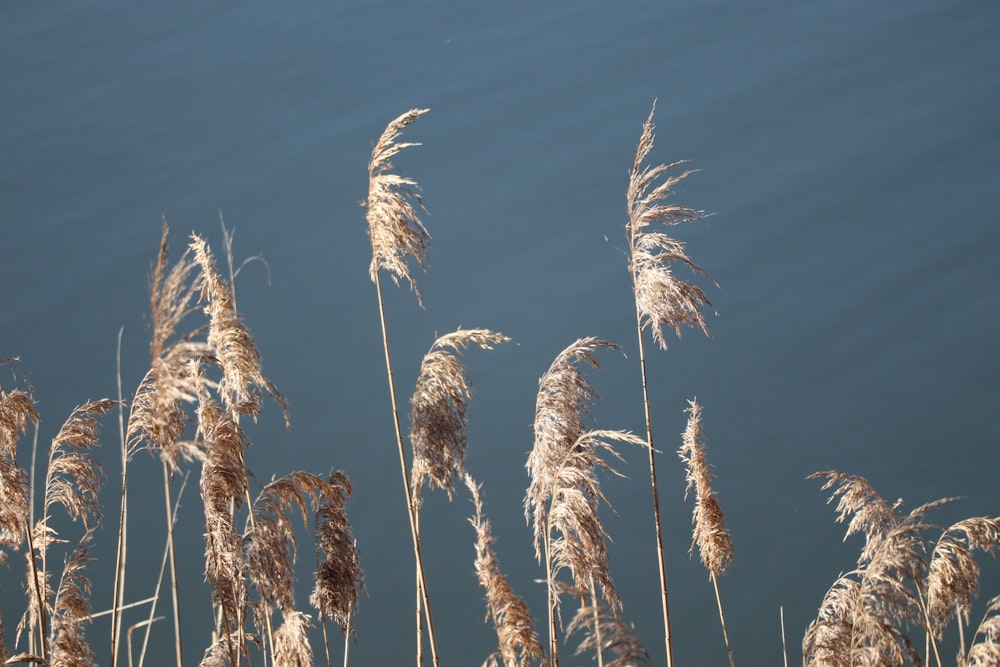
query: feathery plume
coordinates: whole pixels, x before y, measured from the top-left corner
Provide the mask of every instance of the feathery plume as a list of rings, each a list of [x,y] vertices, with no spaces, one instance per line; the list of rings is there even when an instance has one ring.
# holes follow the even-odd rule
[[[974,517],[959,521],[945,530],[935,545],[931,555],[927,580],[927,596],[928,618],[933,634],[939,639],[954,614],[959,613],[967,624],[971,610],[971,595],[977,590],[980,570],[971,551],[978,549],[995,556],[1000,543],[1000,518]]]
[[[221,609],[223,616],[223,630],[225,635],[241,631],[241,622],[245,615],[247,599],[241,538],[235,528],[232,510],[242,506],[248,494],[243,448],[247,443],[246,436],[231,414],[216,403],[206,394],[202,395],[198,410],[198,430],[205,452],[200,483],[206,529],[205,538],[205,578],[211,584],[213,602]],[[233,648],[231,641],[227,646],[231,653]]]
[[[317,609],[321,618],[329,618],[338,623],[345,634],[354,632],[350,619],[356,614],[359,590],[365,593],[364,574],[360,566],[360,557],[345,508],[345,500],[353,494],[350,481],[345,473],[338,471],[330,475],[327,483],[329,491],[325,493],[315,514],[315,536],[318,559],[316,582],[309,602]]]
[[[579,339],[559,353],[539,382],[534,421],[535,442],[525,465],[531,479],[524,502],[525,519],[533,523],[536,558],[542,560],[547,520],[547,506],[552,497],[555,476],[561,468],[567,454],[587,428],[583,420],[590,416],[590,408],[597,396],[596,390],[574,363],[585,362],[597,369],[601,368],[594,353],[600,348],[621,349],[618,345],[609,341],[593,337]]]
[[[960,659],[959,664],[965,667],[987,667],[1000,664],[1000,595],[989,600],[983,620],[977,629],[971,646],[963,663]],[[975,639],[981,636],[981,639]]]
[[[313,653],[308,638],[308,631],[311,625],[309,615],[296,611],[284,612],[283,624],[276,630],[274,638],[275,646],[274,667],[313,667]]]
[[[92,531],[88,531],[64,567],[60,583],[56,593],[52,615],[52,634],[50,664],[54,666],[67,667],[89,667],[96,665],[94,653],[86,639],[84,629],[91,619],[91,610],[89,599],[91,584],[85,573],[86,564],[90,560],[87,555]]]
[[[220,277],[214,257],[204,239],[192,233],[189,249],[201,270],[194,286],[204,304],[204,312],[209,318],[207,341],[223,374],[223,378],[218,385],[218,392],[225,406],[236,415],[248,415],[256,420],[262,406],[262,389],[283,408],[286,426],[289,421],[288,407],[284,398],[274,385],[263,375],[260,356],[254,338],[237,311],[235,299],[232,290]]]
[[[253,522],[249,520],[245,536],[245,551],[249,576],[267,606],[275,606],[285,613],[294,612],[294,574],[293,567],[296,560],[296,545],[294,532],[287,512],[298,507],[305,523],[310,503],[314,505],[323,497],[335,501],[335,493],[323,479],[315,474],[299,471],[291,473],[269,483],[259,493],[252,508]]]
[[[611,661],[604,657],[603,664],[607,667],[653,667],[653,661],[635,631],[634,625],[625,621],[604,605],[599,605],[596,617],[592,607],[588,604],[582,604],[567,628],[568,635],[578,632],[584,633],[584,638],[574,652],[578,655],[590,650],[599,651],[606,656],[611,656]]]
[[[446,490],[451,500],[454,489],[453,477],[464,473],[464,462],[467,451],[467,401],[471,396],[470,383],[460,357],[468,346],[475,345],[485,349],[511,341],[510,337],[485,329],[458,330],[438,337],[423,359],[411,404],[410,421],[411,425],[410,436],[413,453],[411,473],[411,489],[414,501],[418,508],[421,503],[421,488],[427,479],[430,486]]]
[[[599,369],[595,353],[601,347],[620,349],[614,343],[596,338],[584,338],[576,341],[561,352],[540,380],[534,422],[535,442],[526,464],[531,480],[524,500],[525,520],[533,521],[536,558],[545,562],[548,600],[549,654],[554,664],[558,664],[557,617],[560,605],[560,587],[556,577],[562,569],[569,569],[576,589],[587,595],[596,596],[596,585],[600,584],[603,597],[613,609],[621,608],[621,601],[614,587],[607,561],[606,533],[598,515],[599,501],[607,503],[596,474],[599,467],[617,475],[613,467],[601,456],[602,449],[612,457],[621,459],[612,442],[626,442],[646,446],[647,442],[625,431],[586,430],[584,420],[597,394],[594,388],[574,364],[584,361]]]
[[[679,452],[680,458],[687,466],[685,500],[691,491],[695,491],[695,505],[692,518],[694,527],[693,538],[689,554],[693,555],[694,549],[698,548],[703,566],[714,576],[725,574],[733,559],[734,553],[732,540],[725,523],[725,516],[711,485],[714,476],[706,459],[704,439],[701,424],[701,407],[696,400],[689,400],[689,418],[682,439],[683,444]]]
[[[925,628],[936,655],[937,645],[927,617],[924,596],[928,566],[924,559],[927,549],[922,533],[935,527],[924,520],[928,512],[956,499],[944,498],[924,504],[904,515],[900,509],[902,500],[890,505],[864,478],[837,471],[826,471],[813,474],[809,478],[826,478],[823,489],[834,489],[829,501],[838,499],[837,522],[848,522],[846,538],[855,533],[864,533],[866,542],[858,561],[858,567],[838,578],[825,596],[817,617],[810,625],[803,640],[803,651],[807,665],[860,664],[903,665],[909,659],[919,664],[920,658],[903,628],[913,626]]]
[[[418,217],[416,206],[425,210],[420,197],[420,188],[415,180],[401,176],[391,161],[401,150],[422,144],[409,142],[396,143],[404,128],[430,109],[411,109],[390,122],[374,147],[369,161],[369,193],[365,205],[367,209],[368,233],[373,251],[369,274],[374,283],[379,269],[387,269],[396,285],[402,278],[408,282],[418,301],[422,305],[421,297],[406,259],[413,257],[422,270],[427,268],[430,235]]]
[[[499,657],[505,667],[525,667],[530,664],[530,660],[543,660],[544,654],[528,606],[515,594],[506,577],[501,570],[493,548],[495,540],[491,532],[490,521],[483,516],[483,505],[480,495],[481,485],[477,484],[469,474],[465,473],[463,478],[472,495],[475,514],[469,521],[475,529],[477,537],[475,548],[476,552],[475,567],[478,579],[486,594],[488,616],[492,621],[498,637],[499,651],[492,658]]]
[[[683,326],[699,327],[707,336],[708,332],[700,307],[712,305],[702,289],[675,277],[671,268],[672,262],[681,262],[693,272],[708,275],[687,256],[685,244],[662,232],[650,230],[651,225],[658,222],[667,228],[706,217],[705,212],[666,202],[674,194],[674,187],[692,172],[688,170],[657,183],[666,172],[684,161],[652,166],[643,165],[654,144],[655,103],[644,125],[627,189],[629,252],[629,269],[632,276],[636,304],[640,317],[641,328],[650,327],[655,340],[663,350],[668,346],[662,327],[672,328],[679,337]]]
[[[25,433],[29,422],[36,423],[38,418],[31,395],[25,391],[13,390],[8,393],[0,387],[0,545],[16,550],[25,539],[29,513],[29,492],[26,472],[17,462],[17,442],[21,435]],[[0,565],[4,562],[3,552],[0,552]]]
[[[189,249],[168,271],[167,266],[167,225],[164,221],[159,254],[151,278],[151,317],[152,321],[151,366],[140,383],[132,402],[126,433],[129,455],[137,451],[143,442],[150,450],[156,450],[173,471],[179,470],[179,462],[186,454],[178,444],[187,428],[183,404],[196,402],[204,387],[211,384],[201,371],[201,366],[212,359],[210,346],[189,336],[174,339],[177,328],[193,311],[194,289],[190,281],[197,267],[191,259]]]
[[[99,494],[102,481],[102,466],[88,454],[88,450],[100,446],[99,435],[100,426],[97,417],[105,414],[118,405],[117,400],[101,399],[77,407],[55,437],[50,448],[45,487],[45,496],[43,517],[40,521],[47,524],[52,505],[60,504],[73,521],[82,518],[85,529],[94,528],[92,520],[100,523],[102,516]]]

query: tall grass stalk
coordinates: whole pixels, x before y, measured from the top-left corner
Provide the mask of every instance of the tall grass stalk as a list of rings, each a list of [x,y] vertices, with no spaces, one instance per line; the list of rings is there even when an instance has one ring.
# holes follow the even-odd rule
[[[374,147],[369,164],[369,194],[365,203],[368,227],[373,253],[369,274],[376,287],[377,298],[392,415],[416,568],[418,604],[418,616],[422,607],[427,624],[428,639],[435,667],[439,665],[437,645],[421,550],[418,526],[398,409],[380,276],[380,269],[388,271],[396,284],[401,279],[407,280],[418,301],[422,305],[421,298],[407,263],[408,258],[414,258],[422,269],[426,267],[429,234],[419,219],[414,203],[422,208],[417,182],[397,174],[391,161],[402,149],[420,144],[396,142],[403,129],[425,113],[428,109],[413,109],[391,121]],[[417,622],[418,637],[421,624]]]
[[[644,163],[654,143],[655,103],[644,125],[631,172],[627,193],[629,256],[629,269],[633,282],[640,367],[656,542],[667,667],[673,665],[673,648],[656,465],[643,329],[649,327],[657,344],[665,351],[667,344],[662,327],[673,328],[679,337],[683,326],[696,326],[708,333],[699,307],[710,304],[704,292],[698,287],[679,280],[673,275],[671,264],[676,261],[699,273],[705,273],[687,257],[684,244],[659,231],[653,231],[650,227],[655,224],[669,227],[705,217],[703,212],[667,202],[675,185],[691,172],[687,171],[660,181],[668,169],[679,164],[648,166]]]

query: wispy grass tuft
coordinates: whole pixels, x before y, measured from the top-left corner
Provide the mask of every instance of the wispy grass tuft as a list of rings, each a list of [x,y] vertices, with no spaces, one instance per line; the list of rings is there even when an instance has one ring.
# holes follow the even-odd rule
[[[487,662],[500,660],[505,667],[527,667],[534,660],[544,660],[545,655],[534,626],[534,622],[527,604],[515,594],[507,578],[501,570],[493,547],[495,540],[492,534],[489,520],[483,515],[483,503],[480,496],[481,487],[467,473],[462,477],[472,496],[474,514],[470,521],[476,532],[475,556],[475,569],[480,584],[486,594],[488,615],[497,633],[499,644],[498,651],[487,658]]]

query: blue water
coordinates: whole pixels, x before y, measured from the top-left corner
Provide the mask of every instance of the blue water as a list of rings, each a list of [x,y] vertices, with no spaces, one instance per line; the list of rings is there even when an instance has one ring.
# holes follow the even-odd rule
[[[126,394],[137,385],[148,363],[148,274],[165,216],[175,258],[193,230],[221,251],[220,213],[235,234],[236,256],[263,255],[238,276],[238,301],[263,355],[265,370],[291,402],[292,429],[286,432],[273,405],[250,431],[249,464],[260,481],[295,469],[347,471],[356,493],[349,507],[370,594],[360,605],[353,665],[412,664],[413,577],[362,209],[370,148],[389,120],[412,107],[431,108],[404,136],[423,144],[396,160],[423,188],[432,242],[430,271],[417,277],[426,310],[403,288],[388,290],[386,309],[403,410],[421,358],[436,336],[459,327],[492,327],[519,343],[466,357],[476,392],[471,408],[469,470],[482,482],[501,565],[544,629],[544,593],[522,509],[537,380],[558,352],[581,336],[597,335],[621,343],[627,356],[603,354],[594,416],[599,427],[643,430],[634,312],[624,253],[625,189],[642,123],[657,100],[655,162],[687,159],[697,172],[682,183],[676,201],[712,213],[705,223],[675,230],[719,287],[703,281],[718,314],[710,317],[711,340],[691,330],[649,359],[677,665],[726,661],[708,576],[688,555],[690,506],[682,501],[684,473],[675,457],[688,398],[700,400],[717,491],[735,541],[736,561],[721,585],[734,652],[740,664],[781,664],[781,607],[791,661],[828,585],[854,564],[861,543],[844,535],[811,472],[835,468],[866,476],[890,501],[902,496],[907,508],[943,496],[964,496],[937,519],[998,514],[997,470],[1000,314],[1000,194],[995,173],[1000,153],[1000,7],[974,2],[842,3],[583,3],[501,3],[186,3],[159,6],[0,4],[0,349],[33,384],[45,443],[76,404],[116,392],[116,339],[123,326],[122,371]],[[460,493],[453,503],[432,494],[421,521],[443,665],[479,665],[496,644],[473,573],[469,500]],[[612,569],[625,609],[658,665],[665,662],[643,452],[626,450],[625,479],[606,482]],[[142,455],[132,465],[129,600],[150,596],[164,536],[158,463]],[[186,659],[194,665],[209,642],[208,590],[202,582],[201,510],[194,476],[181,500],[179,531]],[[117,466],[116,424],[107,420],[108,527],[93,550],[94,610],[109,606]],[[21,610],[20,557],[10,556],[10,571],[0,573],[0,599],[8,648]],[[299,607],[307,608],[313,549],[301,542]],[[169,620],[155,624],[153,664],[169,664]],[[1000,591],[1000,568],[987,558],[978,605]],[[108,654],[106,618],[89,631],[99,657]]]

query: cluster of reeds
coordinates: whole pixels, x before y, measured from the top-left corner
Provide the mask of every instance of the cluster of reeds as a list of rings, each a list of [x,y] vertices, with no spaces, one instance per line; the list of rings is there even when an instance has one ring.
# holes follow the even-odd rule
[[[117,408],[120,421],[121,487],[108,654],[111,666],[123,661],[120,648],[126,643],[128,665],[143,664],[160,597],[160,584],[143,600],[126,599],[129,469],[143,451],[159,459],[163,477],[165,550],[176,664],[184,664],[179,576],[174,555],[175,506],[188,474],[196,474],[204,516],[204,578],[210,587],[214,629],[201,665],[313,665],[316,659],[310,637],[320,622],[326,663],[333,665],[326,621],[341,627],[346,666],[365,575],[345,507],[353,489],[345,472],[323,476],[299,470],[261,485],[246,465],[247,421],[256,421],[268,397],[288,416],[286,400],[264,373],[254,338],[237,310],[231,234],[222,226],[228,268],[224,277],[206,240],[193,234],[179,260],[169,263],[166,222],[150,280],[151,363],[130,397],[88,402],[75,410],[50,443],[41,492],[34,493],[37,430],[26,469],[23,442],[38,419],[31,388],[11,367],[14,389],[0,388],[0,564],[14,554],[25,556],[24,612],[9,651],[0,617],[0,664],[91,665],[97,659],[86,632],[93,619],[87,556],[103,519],[100,491],[105,476],[93,450],[100,444],[100,420]],[[653,108],[643,126],[627,189],[628,270],[632,279],[646,433],[591,428],[599,395],[583,371],[600,368],[599,355],[622,347],[592,335],[571,342],[540,376],[523,506],[546,591],[545,630],[539,634],[530,609],[500,568],[479,484],[466,469],[468,404],[473,392],[461,357],[471,347],[490,349],[511,339],[488,329],[458,329],[433,340],[414,382],[406,438],[400,415],[380,273],[407,284],[422,305],[412,268],[428,268],[430,235],[419,218],[423,205],[418,182],[398,172],[392,161],[415,143],[398,141],[404,130],[428,111],[414,108],[391,121],[371,151],[366,215],[372,250],[370,277],[376,287],[389,397],[415,567],[415,661],[440,663],[420,528],[423,489],[468,490],[472,499],[473,563],[498,640],[484,666],[560,665],[569,637],[601,666],[642,666],[656,663],[628,620],[613,578],[602,514],[609,503],[600,486],[630,445],[644,449],[648,457],[658,572],[666,665],[674,664],[657,469],[644,341],[647,329],[657,347],[668,349],[666,332],[691,327],[708,333],[703,310],[711,305],[703,289],[676,276],[677,266],[707,277],[668,230],[706,214],[672,202],[675,186],[692,172],[673,170],[682,163],[648,165],[654,141]],[[959,627],[959,665],[1000,665],[1000,597],[993,598],[973,633],[967,632],[980,573],[974,552],[1000,550],[1000,518],[972,517],[940,529],[927,522],[928,512],[954,499],[937,500],[904,514],[899,503],[889,504],[862,478],[832,470],[817,474],[838,501],[838,521],[849,521],[847,535],[863,534],[866,541],[856,567],[833,582],[803,640],[802,651],[806,665],[943,665],[939,642],[953,622]],[[696,549],[713,587],[729,664],[736,665],[718,583],[734,559],[734,549],[707,460],[700,404],[692,399],[677,452],[687,471],[683,498],[693,495],[691,557]],[[294,599],[299,532],[311,529],[316,542],[311,615]],[[124,611],[138,605],[149,612],[122,637]],[[133,654],[133,629],[144,634],[137,660]]]

